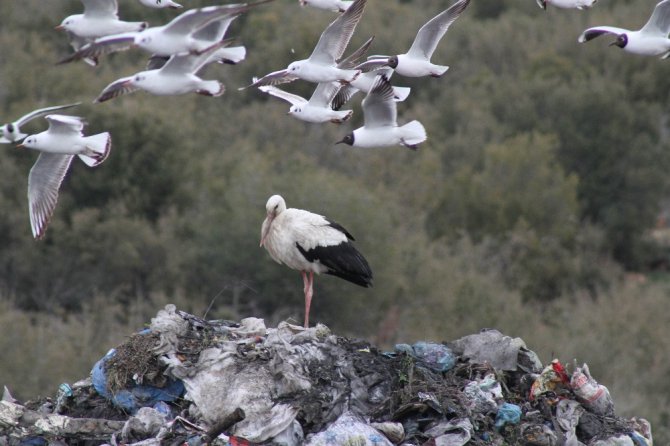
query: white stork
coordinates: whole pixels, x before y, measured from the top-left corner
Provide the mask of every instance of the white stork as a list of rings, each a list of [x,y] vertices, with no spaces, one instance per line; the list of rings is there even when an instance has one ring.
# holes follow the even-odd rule
[[[346,229],[320,215],[303,210],[291,208],[287,209],[285,201],[280,195],[273,195],[266,203],[267,216],[262,225],[260,246],[265,248],[276,262],[300,271],[304,282],[305,308],[304,328],[309,327],[309,314],[313,290],[314,273],[318,274],[322,273],[331,274],[363,287],[372,287],[372,272],[367,261],[350,242],[355,240]]]

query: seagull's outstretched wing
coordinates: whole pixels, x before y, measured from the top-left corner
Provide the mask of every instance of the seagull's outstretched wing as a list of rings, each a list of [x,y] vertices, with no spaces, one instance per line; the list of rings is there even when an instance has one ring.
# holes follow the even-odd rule
[[[248,86],[239,88],[239,90],[243,90],[250,87],[257,87],[269,85],[278,85],[291,82],[299,78],[298,77],[289,73],[287,69],[276,71],[268,74],[259,79],[255,78],[255,80]]]
[[[396,125],[397,113],[397,109],[394,100],[394,93],[393,88],[389,81],[382,75],[377,77],[370,91],[362,103],[364,115],[364,127],[369,129]]]
[[[586,29],[578,38],[578,42],[583,43],[591,40],[604,34],[608,34],[619,35],[630,31],[622,28],[606,26],[599,26]]]
[[[259,90],[284,100],[292,104],[293,105],[304,106],[308,101],[300,96],[290,93],[273,86],[259,86]]]
[[[436,16],[430,20],[419,30],[415,39],[407,54],[411,56],[430,59],[440,41],[452,23],[457,19],[470,3],[470,0],[460,0],[449,8]]]
[[[65,105],[53,106],[35,110],[19,118],[14,124],[20,127],[34,119],[39,118],[37,117],[45,116],[53,112],[77,106],[81,104],[81,102],[74,103]]]
[[[105,18],[118,19],[118,13],[117,15],[118,7],[117,0],[81,0],[84,6],[84,16],[87,18]]]
[[[48,132],[60,134],[80,134],[87,123],[85,119],[77,116],[62,115],[56,114],[51,114],[44,117],[49,123]]]
[[[34,238],[39,239],[43,237],[56,205],[58,197],[58,192],[63,179],[67,172],[74,155],[66,155],[42,152],[39,156],[36,162],[30,171],[28,181],[28,191],[29,211],[31,227]]]
[[[109,54],[115,52],[126,50],[134,46],[135,36],[139,33],[133,32],[110,35],[99,38],[87,44],[82,46],[74,53],[58,62],[57,64],[61,64],[84,58],[96,59],[103,55]]]
[[[165,25],[164,30],[167,34],[185,35],[193,33],[203,28],[214,21],[231,16],[239,15],[252,7],[269,2],[274,0],[262,0],[258,2],[249,4],[236,4],[209,6],[197,9],[191,9],[181,14]]]
[[[117,80],[108,85],[100,94],[95,100],[94,103],[100,103],[115,98],[122,95],[131,93],[138,90],[138,87],[135,86],[132,81],[134,76],[129,76]]]
[[[646,34],[655,35],[661,37],[667,37],[670,32],[670,0],[663,0],[657,4],[648,22],[642,27],[640,31]]]
[[[347,57],[338,62],[337,67],[341,69],[354,69],[354,67],[360,64],[362,60],[365,56],[369,48],[374,40],[375,36],[371,36],[362,46],[352,53]]]
[[[319,83],[310,98],[308,102],[312,105],[318,107],[328,108],[332,108],[332,103],[335,97],[342,86],[339,82],[327,82],[323,83]]]
[[[311,61],[320,63],[333,64],[341,58],[347,46],[364,11],[367,0],[355,0],[353,4],[327,27],[322,34],[315,48],[309,58]]]

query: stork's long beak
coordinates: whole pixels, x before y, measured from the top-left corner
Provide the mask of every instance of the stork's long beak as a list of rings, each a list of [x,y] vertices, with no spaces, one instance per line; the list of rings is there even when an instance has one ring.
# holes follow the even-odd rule
[[[261,235],[260,246],[261,247],[263,247],[270,230],[273,219],[274,219],[274,215],[270,213],[268,213],[266,219],[263,224],[263,230]]]

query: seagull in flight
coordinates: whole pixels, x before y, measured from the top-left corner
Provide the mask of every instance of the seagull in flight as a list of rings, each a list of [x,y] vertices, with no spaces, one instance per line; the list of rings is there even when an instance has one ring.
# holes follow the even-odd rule
[[[351,82],[360,74],[360,70],[342,69],[337,67],[337,62],[342,56],[364,11],[367,0],[355,0],[351,6],[325,29],[312,53],[309,58],[293,62],[285,69],[271,73],[257,80],[244,89],[252,86],[273,85],[290,82],[299,78],[314,83],[332,82],[337,81],[346,83]]]
[[[616,36],[616,40],[609,44],[614,45],[630,53],[647,56],[659,56],[663,59],[670,57],[670,39],[667,38],[670,31],[670,0],[663,0],[657,4],[651,16],[645,25],[641,29],[634,31],[622,28],[607,26],[599,26],[586,29],[578,38],[578,42],[583,43],[591,40],[603,34],[611,34]]]
[[[338,83],[332,82],[318,84],[315,90],[308,101],[302,97],[285,91],[273,86],[259,86],[259,90],[284,100],[292,104],[289,110],[288,114],[297,119],[312,123],[318,123],[331,122],[339,124],[349,119],[354,112],[351,110],[341,111],[332,109],[332,102],[340,87]]]
[[[72,104],[53,106],[35,110],[27,114],[12,122],[6,123],[0,127],[0,143],[12,143],[19,142],[27,136],[27,134],[21,132],[21,127],[31,121],[39,117],[45,116],[54,112],[77,106],[82,103],[78,102]]]
[[[355,130],[336,143],[344,143],[356,147],[370,148],[374,147],[391,146],[399,144],[414,150],[427,138],[425,130],[422,124],[415,120],[400,127],[396,123],[397,111],[393,88],[389,81],[381,74],[362,103],[364,118],[364,126]]]
[[[255,6],[269,2],[274,0],[262,0],[255,3],[245,4],[220,5],[188,10],[175,18],[165,25],[147,28],[142,31],[116,34],[97,39],[91,43],[82,47],[75,53],[59,62],[64,63],[83,58],[97,58],[103,55],[128,49],[132,47],[138,47],[156,56],[171,56],[177,54],[201,54],[220,42],[212,40],[212,36],[222,29],[224,34],[230,22],[237,16]],[[218,21],[223,24],[208,28],[210,24]]]
[[[119,79],[106,87],[94,102],[98,103],[106,101],[122,95],[142,89],[152,94],[161,96],[185,94],[192,92],[208,96],[220,96],[225,92],[225,87],[221,82],[213,80],[202,80],[197,74],[206,64],[217,61],[214,57],[218,48],[216,45],[203,54],[195,55],[188,54],[172,56],[161,68],[142,71],[131,76]]]
[[[376,64],[382,66],[387,65],[393,68],[398,74],[408,77],[422,77],[426,76],[441,77],[450,67],[433,64],[430,60],[439,43],[453,22],[462,14],[469,4],[471,0],[457,0],[451,7],[437,15],[420,28],[410,49],[405,53],[390,57],[381,56],[373,57],[367,62],[358,67],[362,69],[366,66],[372,66]]]
[[[40,155],[29,173],[28,187],[29,210],[32,233],[35,239],[39,239],[43,237],[56,205],[60,186],[68,170],[74,156],[78,156],[88,167],[94,167],[102,163],[107,157],[111,148],[111,138],[108,132],[87,136],[82,135],[86,122],[82,117],[51,114],[44,117],[49,123],[49,130],[33,135],[27,136],[19,146],[40,151]]]
[[[74,50],[77,51],[84,46],[97,38],[110,35],[129,32],[139,32],[147,27],[147,22],[128,22],[119,20],[117,0],[81,0],[84,6],[84,13],[72,15],[65,18],[60,25],[56,26],[56,30],[62,30],[67,32],[70,38],[70,43]],[[96,65],[98,61],[94,58],[86,58],[85,61],[91,65]]]

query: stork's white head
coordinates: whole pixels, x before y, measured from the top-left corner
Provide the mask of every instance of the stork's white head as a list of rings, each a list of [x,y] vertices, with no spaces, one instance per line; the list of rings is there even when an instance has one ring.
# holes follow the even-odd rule
[[[262,247],[265,243],[267,237],[270,232],[273,220],[282,212],[286,209],[286,205],[284,199],[279,195],[272,195],[268,200],[266,204],[266,211],[267,215],[262,225],[260,246]]]
[[[272,195],[268,200],[266,204],[266,210],[268,216],[272,215],[274,219],[279,213],[280,213],[286,210],[286,204],[284,199],[279,195]]]

